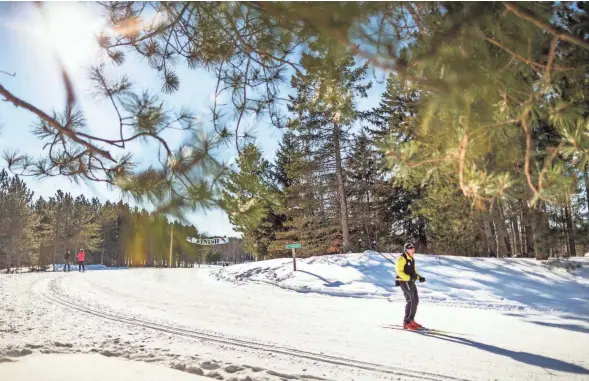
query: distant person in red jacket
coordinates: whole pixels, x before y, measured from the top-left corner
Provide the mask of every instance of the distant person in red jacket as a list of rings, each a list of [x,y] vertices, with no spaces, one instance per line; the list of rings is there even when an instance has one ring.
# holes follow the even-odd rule
[[[85,254],[83,249],[81,249],[79,253],[77,255],[77,261],[79,268],[79,272],[81,272],[85,271],[85,267],[84,263],[85,259]]]

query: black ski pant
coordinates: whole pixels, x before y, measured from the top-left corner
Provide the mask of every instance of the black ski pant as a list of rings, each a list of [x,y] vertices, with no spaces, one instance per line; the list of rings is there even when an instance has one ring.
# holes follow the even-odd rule
[[[85,266],[84,261],[78,261],[79,270],[80,272],[85,271]]]
[[[409,323],[414,320],[419,302],[419,298],[418,294],[417,287],[414,282],[408,281],[410,282],[400,282],[400,286],[404,294],[406,301],[405,314],[404,319],[404,323]]]
[[[68,273],[71,269],[69,260],[66,260],[66,263],[64,265],[64,272],[66,272],[67,271]]]

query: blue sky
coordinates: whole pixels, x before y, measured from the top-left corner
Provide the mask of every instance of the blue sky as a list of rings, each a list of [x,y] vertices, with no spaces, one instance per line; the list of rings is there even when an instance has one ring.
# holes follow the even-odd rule
[[[104,100],[96,100],[91,96],[85,68],[101,59],[92,35],[101,27],[100,14],[93,3],[44,3],[48,14],[44,25],[38,12],[31,3],[0,3],[0,70],[17,74],[14,78],[0,73],[0,83],[17,96],[49,113],[54,109],[61,110],[65,102],[65,94],[56,57],[56,52],[62,59],[72,77],[80,105],[84,111],[90,131],[103,137],[116,134],[119,129],[115,111]],[[191,70],[180,64],[176,69],[181,81],[180,90],[170,96],[159,94],[167,105],[186,106],[202,118],[202,128],[209,129],[209,107],[213,104],[216,81],[212,75],[201,69]],[[42,155],[42,144],[30,131],[35,118],[28,111],[16,108],[6,102],[0,102],[0,152],[17,150],[32,155]],[[82,194],[102,200],[118,201],[122,195],[115,189],[108,189],[104,184],[96,183],[75,184],[64,178],[53,178],[42,180],[27,178],[25,180],[37,196],[50,197],[58,188],[75,195]],[[157,73],[129,53],[124,66],[116,68],[112,65],[108,68],[112,73],[127,74],[138,89],[148,89],[158,92],[162,85]],[[211,234],[236,236],[225,213],[219,210],[205,212],[199,211],[187,214],[188,220],[201,231]],[[265,121],[256,122],[252,119],[245,124],[256,128],[258,143],[268,159],[273,160],[282,132]],[[131,144],[128,149],[138,158],[146,162],[153,159],[152,150],[139,144]],[[366,108],[376,104],[384,86],[375,83],[369,99],[361,100],[360,107]],[[180,131],[171,131],[165,136],[170,145],[177,145],[185,138]],[[231,146],[221,153],[223,159],[232,162],[236,155],[235,148]]]

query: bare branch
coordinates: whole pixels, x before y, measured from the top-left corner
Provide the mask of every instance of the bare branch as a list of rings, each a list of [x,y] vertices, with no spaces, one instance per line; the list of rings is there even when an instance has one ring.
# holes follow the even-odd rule
[[[544,68],[544,65],[540,64],[522,56],[518,54],[504,45],[500,42],[490,37],[486,36],[484,36],[485,40],[494,45],[498,47],[511,55],[515,58],[532,66],[540,69]]]
[[[524,167],[525,172],[528,185],[534,194],[539,194],[538,190],[535,185],[533,181],[530,169],[531,153],[532,148],[531,147],[531,130],[527,118],[527,109],[526,112],[522,115],[521,120],[522,125],[524,129],[526,136],[526,147]]]
[[[520,55],[507,47],[500,42],[488,36],[484,36],[485,40],[494,45],[498,47],[508,53],[513,57],[534,67],[538,69],[545,69],[547,72],[552,69],[553,60],[554,56],[554,52],[551,44],[551,50],[552,54],[549,58],[548,65],[544,65],[539,63]],[[562,67],[555,64],[553,69],[561,71],[575,70],[574,68]],[[553,39],[554,49],[556,48],[556,44]]]
[[[585,40],[573,35],[562,29],[552,25],[546,21],[539,18],[531,12],[511,2],[504,2],[503,5],[510,11],[517,16],[530,22],[540,28],[552,34],[556,37],[567,41],[573,44],[581,47],[585,49],[589,49],[589,42]]]
[[[550,154],[546,160],[545,159],[544,165],[539,175],[538,182],[538,186],[541,191],[543,188],[543,180],[545,175],[553,161],[558,154],[564,146],[567,143],[563,140],[564,141],[561,141],[557,147],[549,149],[548,151],[551,151]]]
[[[557,45],[558,39],[558,37],[554,37],[551,42],[547,65],[546,64],[545,75],[546,81],[548,84],[551,80],[551,70],[554,60]]]
[[[216,132],[220,133],[218,129],[217,128],[217,121],[216,123],[217,115],[217,107],[218,103],[219,89],[221,81],[221,74],[224,62],[222,62],[218,70],[217,81],[215,91],[215,96],[213,108],[212,114],[213,112],[213,126]]]
[[[466,187],[464,180],[464,164],[467,150],[469,135],[465,132],[460,142],[459,149],[458,147],[459,153],[458,157],[459,161],[459,181],[460,187],[464,195],[468,197],[472,196],[472,189]]]
[[[93,68],[92,70],[95,78],[97,78],[102,86],[108,97],[117,114],[120,124],[119,128],[120,132],[120,139],[123,140],[123,119],[120,112],[119,108],[115,101],[112,91],[109,87],[104,76],[102,72],[99,68]],[[124,141],[121,148],[125,147]]]
[[[236,130],[235,141],[237,152],[239,153],[241,152],[239,146],[238,141],[239,135],[238,133],[241,121],[243,116],[245,112],[247,99],[247,80],[244,81],[243,92],[243,103],[241,106],[241,108],[238,120],[236,126]],[[247,78],[251,61],[251,58],[248,58],[245,71],[245,78]]]

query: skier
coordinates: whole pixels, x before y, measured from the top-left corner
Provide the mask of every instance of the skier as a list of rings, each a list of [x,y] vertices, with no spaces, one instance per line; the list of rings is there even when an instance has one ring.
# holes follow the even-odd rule
[[[77,261],[79,268],[79,272],[85,272],[85,268],[84,264],[85,258],[85,254],[83,249],[81,249],[79,253],[77,255]]]
[[[424,328],[414,320],[416,313],[419,300],[417,288],[415,281],[425,282],[427,280],[424,277],[420,276],[416,269],[414,257],[415,248],[413,244],[408,242],[404,246],[404,253],[396,260],[396,271],[397,275],[396,280],[396,285],[401,287],[406,300],[405,314],[403,324],[403,329],[414,330],[418,330]]]
[[[71,254],[69,250],[66,250],[64,257],[65,264],[64,265],[64,272],[68,272],[71,271],[70,262],[71,258]]]

